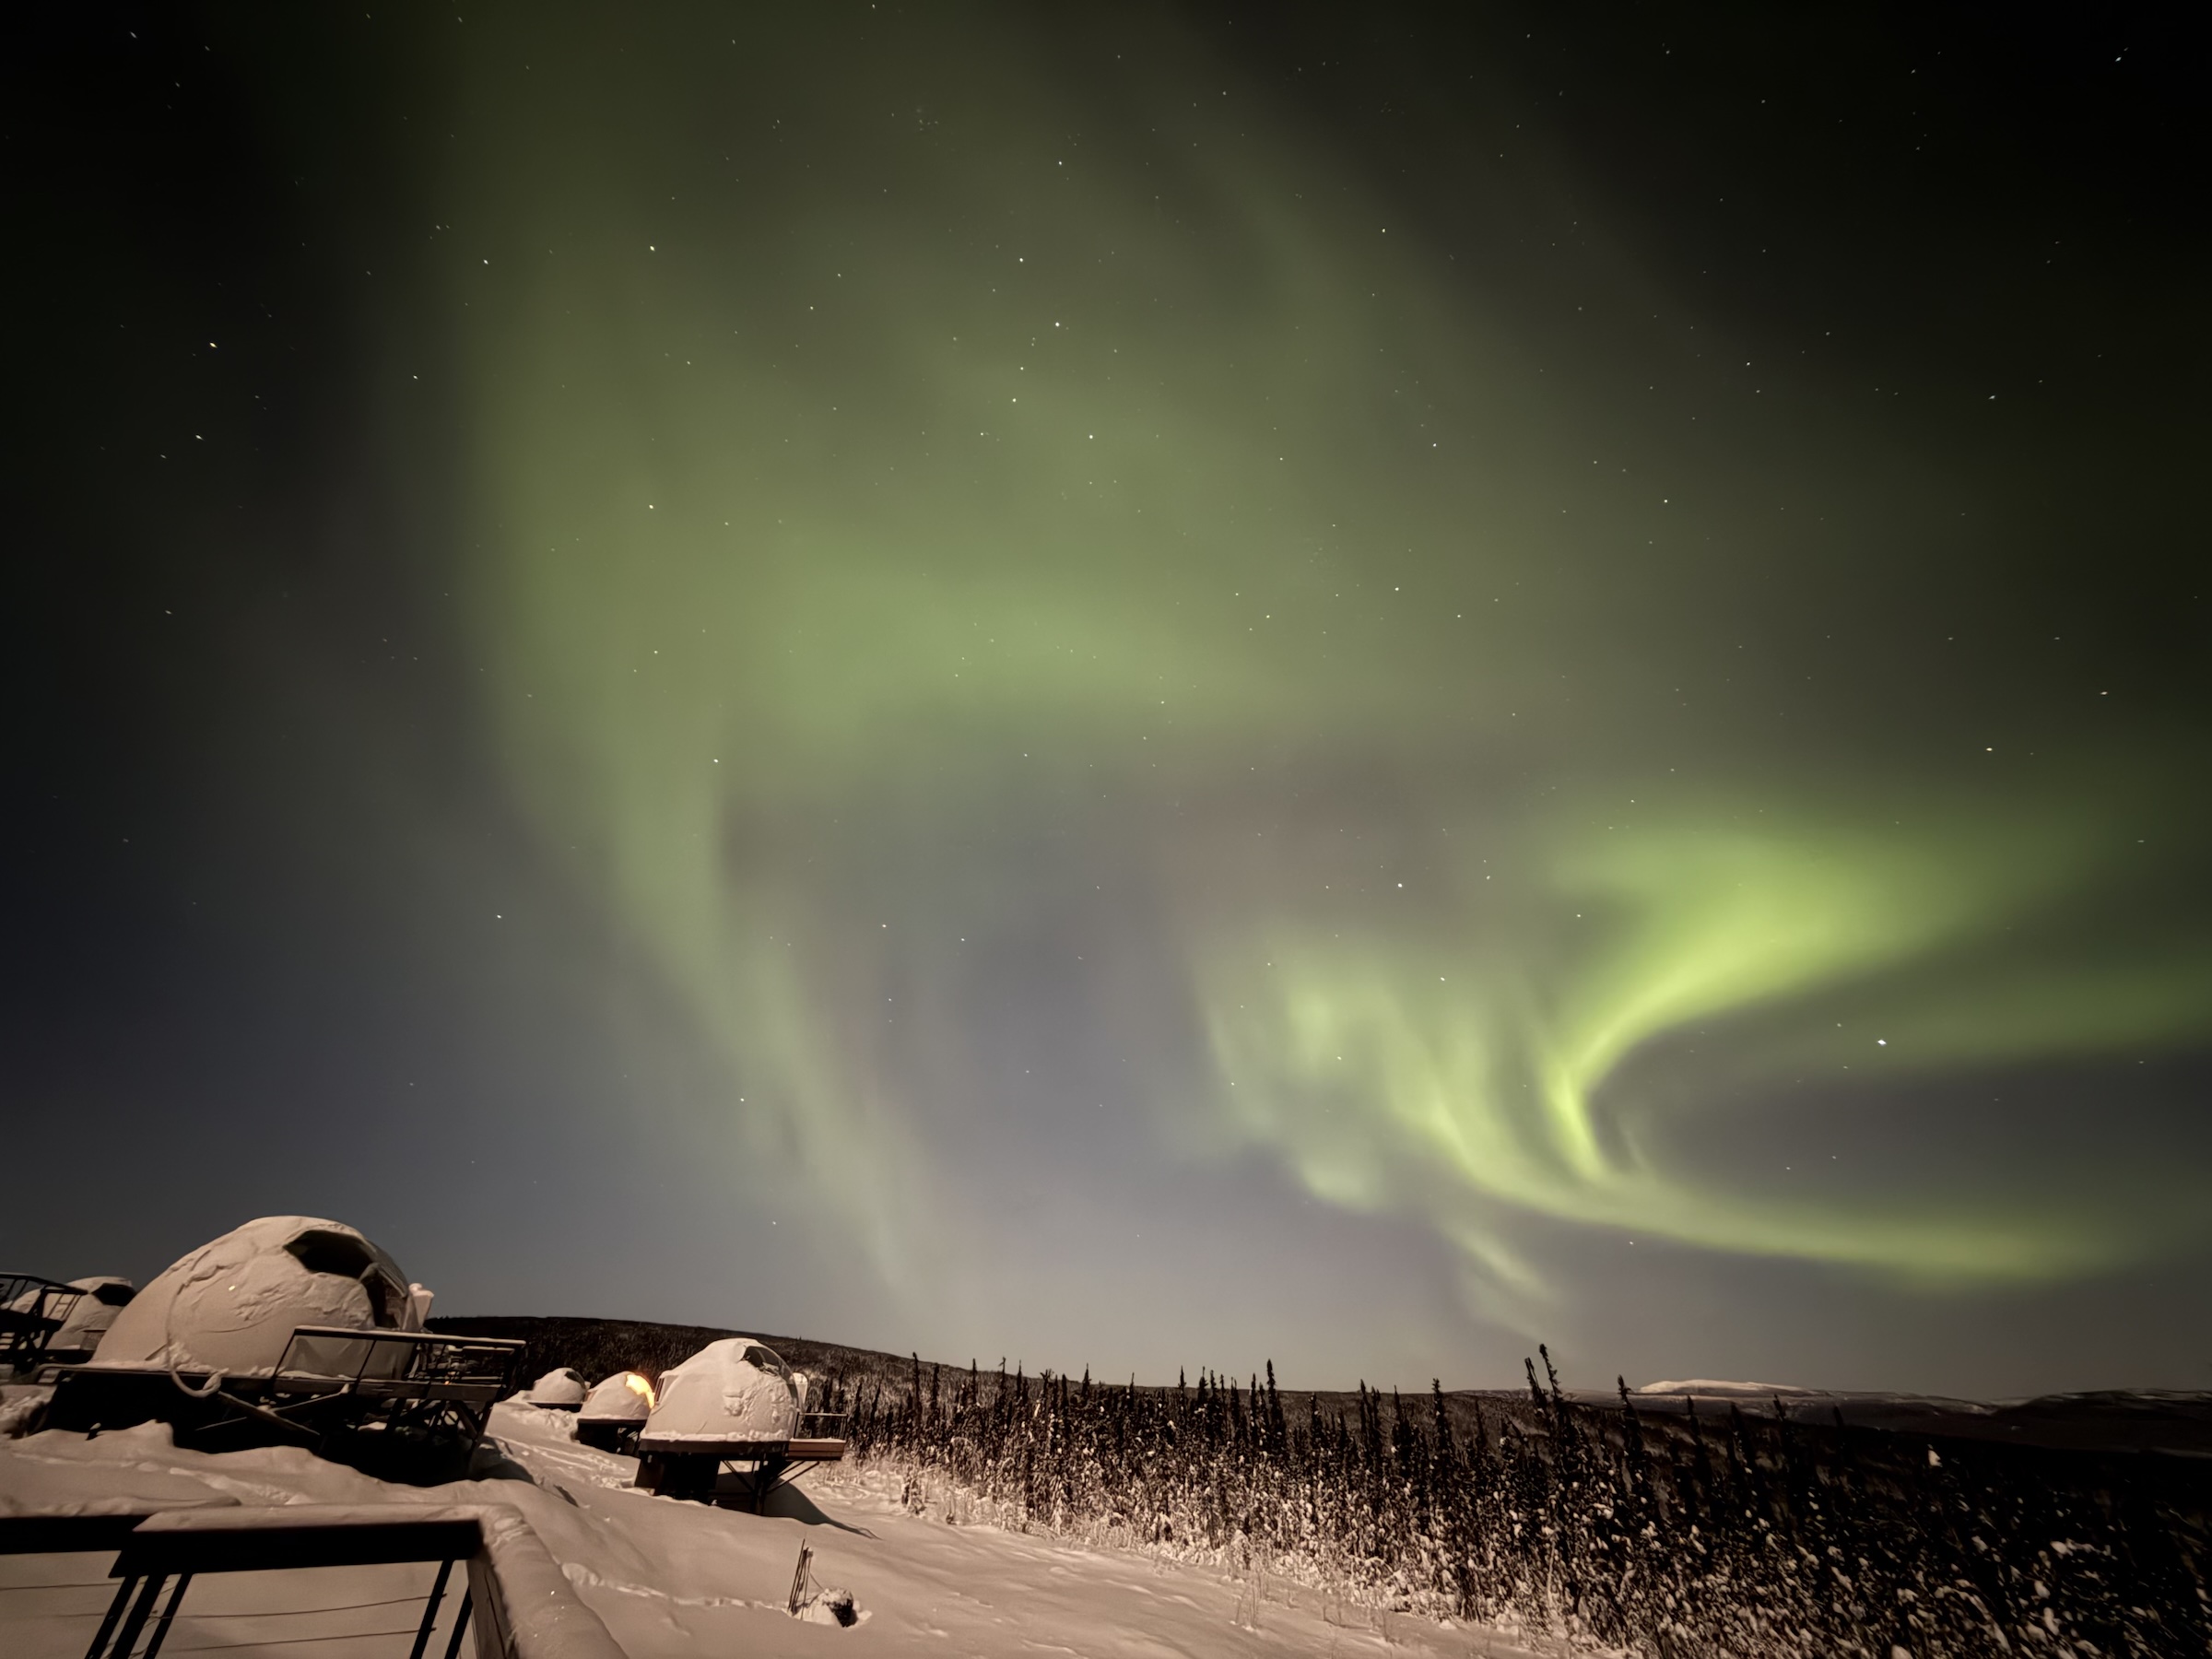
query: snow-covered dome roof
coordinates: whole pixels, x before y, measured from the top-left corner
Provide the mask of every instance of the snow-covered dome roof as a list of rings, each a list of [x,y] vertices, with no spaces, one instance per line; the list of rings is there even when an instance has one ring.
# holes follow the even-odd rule
[[[606,1379],[593,1388],[581,1408],[580,1418],[584,1420],[624,1422],[643,1422],[653,1407],[655,1396],[653,1384],[639,1372],[625,1370]]]
[[[295,1326],[318,1325],[418,1331],[429,1293],[410,1285],[394,1259],[355,1229],[326,1219],[289,1216],[257,1218],[207,1243],[166,1269],[123,1308],[100,1342],[93,1363],[101,1366],[166,1366],[241,1375],[266,1375],[275,1370]]]
[[[133,1299],[134,1288],[131,1279],[111,1276],[96,1276],[69,1280],[71,1288],[87,1293],[76,1301],[50,1340],[49,1347],[57,1350],[88,1351],[96,1348],[124,1307]]]
[[[716,1341],[661,1376],[657,1398],[641,1435],[648,1441],[784,1441],[795,1435],[801,1408],[789,1369],[778,1356],[756,1339],[741,1336]]]
[[[587,1386],[580,1373],[572,1369],[561,1368],[547,1372],[537,1380],[526,1396],[530,1404],[537,1406],[572,1409],[581,1406],[586,1397]]]

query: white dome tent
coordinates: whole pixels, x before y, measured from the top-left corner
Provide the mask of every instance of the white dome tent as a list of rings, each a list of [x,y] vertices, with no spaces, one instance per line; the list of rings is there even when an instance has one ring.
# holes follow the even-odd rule
[[[842,1458],[844,1441],[805,1437],[805,1384],[773,1351],[755,1338],[741,1336],[716,1341],[661,1376],[654,1404],[638,1435],[638,1487],[665,1495],[713,1500],[724,1465],[747,1465],[728,1493],[757,1509],[774,1488],[789,1478],[794,1465]]]
[[[135,1293],[131,1279],[113,1276],[92,1276],[69,1281],[71,1288],[84,1293],[63,1320],[48,1345],[50,1357],[59,1359],[89,1359]]]
[[[181,1445],[206,1451],[288,1441],[394,1479],[438,1482],[464,1476],[493,1402],[510,1391],[523,1342],[426,1332],[430,1292],[409,1281],[391,1256],[353,1227],[324,1218],[282,1215],[258,1218],[220,1236],[172,1265],[116,1312],[90,1361],[60,1373],[47,1419],[55,1429],[92,1431],[158,1420],[170,1424]]]
[[[216,1239],[168,1268],[124,1307],[100,1344],[92,1363],[96,1368],[219,1371],[230,1379],[268,1377],[277,1368],[296,1328],[302,1326],[419,1332],[431,1293],[409,1283],[392,1257],[352,1227],[325,1219],[288,1216],[258,1218]]]
[[[656,1393],[651,1382],[636,1371],[622,1371],[606,1379],[590,1390],[580,1413],[586,1419],[603,1418],[641,1423],[646,1420],[655,1402]]]
[[[536,1407],[564,1411],[576,1411],[583,1405],[587,1394],[587,1387],[581,1374],[570,1368],[559,1368],[546,1373],[538,1379],[525,1396],[526,1403]]]
[[[39,1370],[48,1364],[76,1364],[88,1359],[121,1308],[132,1299],[133,1286],[129,1279],[101,1275],[64,1282],[28,1273],[0,1273],[0,1379]]]
[[[628,1452],[647,1419],[656,1398],[653,1383],[637,1371],[623,1371],[603,1380],[591,1390],[579,1411],[576,1438],[582,1443],[611,1452]]]
[[[674,1445],[786,1441],[797,1432],[800,1406],[796,1385],[782,1360],[757,1339],[741,1336],[716,1341],[661,1376],[657,1397],[640,1439]]]

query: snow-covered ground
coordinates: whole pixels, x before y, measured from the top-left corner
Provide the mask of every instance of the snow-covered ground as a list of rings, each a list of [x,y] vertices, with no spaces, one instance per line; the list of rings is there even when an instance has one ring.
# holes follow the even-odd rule
[[[289,1447],[213,1455],[178,1450],[159,1424],[87,1439],[53,1432],[0,1442],[0,1514],[31,1509],[113,1507],[129,1499],[181,1503],[507,1504],[519,1512],[629,1655],[931,1653],[1018,1659],[1050,1653],[1145,1659],[1272,1654],[1451,1656],[1556,1653],[1556,1644],[1339,1605],[1276,1580],[1239,1582],[1201,1568],[907,1512],[897,1476],[865,1469],[819,1468],[768,1517],[644,1495],[629,1488],[635,1462],[576,1444],[570,1416],[511,1403],[496,1408],[491,1427],[505,1461],[497,1477],[431,1489],[388,1486]],[[278,1659],[398,1659],[406,1653],[433,1569],[416,1565],[200,1578],[194,1583],[163,1658],[196,1651]],[[76,1659],[108,1602],[107,1557],[0,1555],[0,1651],[13,1659]],[[792,1618],[784,1609],[802,1542],[813,1548],[812,1579],[853,1592],[861,1620],[850,1629]]]

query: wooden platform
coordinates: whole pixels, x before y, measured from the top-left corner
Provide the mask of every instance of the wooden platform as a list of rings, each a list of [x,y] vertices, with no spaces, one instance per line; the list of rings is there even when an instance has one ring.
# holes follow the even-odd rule
[[[735,1500],[757,1512],[774,1489],[794,1478],[805,1465],[842,1460],[848,1444],[843,1439],[806,1438],[771,1441],[758,1440],[699,1441],[641,1437],[637,1444],[638,1470],[634,1486],[657,1495],[709,1502]],[[732,1470],[729,1481],[724,1479],[724,1470]]]
[[[717,1441],[663,1439],[641,1435],[637,1442],[637,1454],[641,1458],[695,1457],[711,1459],[717,1464],[731,1463],[757,1464],[841,1461],[848,1444],[843,1439],[797,1438],[783,1440],[737,1440]]]

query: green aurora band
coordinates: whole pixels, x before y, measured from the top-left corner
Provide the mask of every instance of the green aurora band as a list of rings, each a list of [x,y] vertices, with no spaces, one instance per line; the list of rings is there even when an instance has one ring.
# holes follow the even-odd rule
[[[1645,1047],[1707,1022],[1735,1021],[1736,1052],[1760,1066],[1751,1079],[1707,1077],[1707,1087],[1739,1089],[1791,1069],[1862,1067],[1888,1082],[1913,1069],[2138,1047],[2190,1028],[2211,988],[2202,957],[2152,972],[1980,971],[1938,990],[1911,982],[1910,970],[1986,935],[2077,874],[2092,850],[2013,835],[2007,863],[1986,858],[2001,830],[1959,809],[1936,832],[1901,840],[1823,824],[1749,831],[1727,816],[1559,838],[1563,853],[1546,875],[1556,902],[1606,922],[1593,948],[1551,987],[1530,983],[1513,935],[1490,936],[1473,903],[1465,933],[1485,945],[1431,951],[1414,963],[1384,938],[1359,951],[1291,936],[1269,947],[1264,973],[1235,978],[1212,999],[1214,1038],[1248,1132],[1284,1147],[1312,1191],[1348,1206],[1419,1209],[1496,1277],[1526,1288],[1526,1272],[1468,1202],[1477,1194],[1551,1216],[1720,1250],[1867,1265],[1936,1282],[2052,1278],[2111,1265],[2165,1241],[2170,1220],[2017,1204],[1969,1208],[1955,1198],[1915,1211],[1863,1200],[1848,1206],[1718,1190],[1650,1155],[1631,1085],[1612,1118],[1600,1104],[1606,1083]],[[1805,1019],[1817,992],[1854,988],[1850,1022]]]
[[[1479,283],[1262,94],[1159,25],[1141,88],[1069,69],[1008,26],[996,61],[973,63],[921,36],[713,44],[672,24],[621,62],[534,48],[527,77],[487,47],[455,67],[458,135],[441,188],[477,490],[469,596],[495,726],[543,840],[700,1034],[718,1077],[688,1130],[700,1156],[811,1191],[893,1281],[921,1271],[933,1182],[932,1099],[982,1062],[958,1017],[959,953],[1022,933],[1045,885],[1111,940],[1129,893],[1188,1025],[1181,1046],[1139,1021],[1125,1035],[1159,1062],[1129,1106],[1191,1158],[1264,1148],[1321,1200],[1424,1224],[1463,1254],[1476,1307],[1547,1291],[1521,1245],[1530,1216],[1727,1253],[1836,1264],[1939,1285],[2083,1275],[2168,1246],[2190,1206],[2100,1187],[1999,1181],[1971,1194],[1830,1189],[1810,1199],[1700,1169],[1680,1137],[1721,1112],[1782,1112],[1808,1077],[1846,1097],[2042,1057],[2134,1056],[2205,1040],[2212,958],[2143,916],[2158,780],[2079,725],[2042,726],[2035,764],[2014,763],[2014,730],[1917,732],[1909,664],[1799,691],[1824,582],[1938,554],[1966,486],[1777,368],[1753,418],[1717,359],[1745,358],[1570,207],[1573,187],[1533,135],[1481,206],[1504,238],[1583,237],[1598,269],[1583,303],[1625,319],[1615,331]],[[2068,944],[2081,908],[2110,901],[2139,920],[2133,945],[2100,958]],[[927,1065],[883,1032],[890,997],[926,1027]],[[1599,395],[1600,364],[1625,355],[1645,406]],[[1807,573],[1794,597],[1752,574],[1781,562]],[[1044,846],[1047,875],[1018,875],[1009,850]]]

